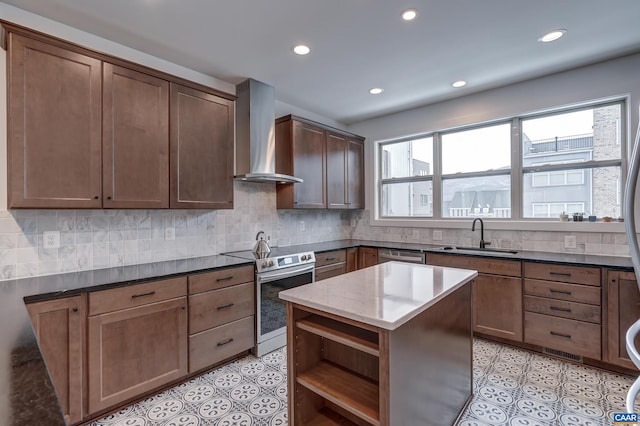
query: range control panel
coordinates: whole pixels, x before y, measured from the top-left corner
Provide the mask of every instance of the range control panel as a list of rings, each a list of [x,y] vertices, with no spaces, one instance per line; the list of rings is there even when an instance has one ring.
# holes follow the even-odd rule
[[[280,256],[261,259],[256,260],[257,273],[276,270],[297,266],[303,264],[315,263],[315,256],[313,252],[309,252],[307,253],[300,253],[289,255]]]

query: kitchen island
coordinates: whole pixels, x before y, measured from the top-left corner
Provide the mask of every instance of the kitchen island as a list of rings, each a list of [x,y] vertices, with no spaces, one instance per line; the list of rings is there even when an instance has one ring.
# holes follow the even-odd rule
[[[470,270],[393,262],[389,262],[281,292],[279,296],[287,302],[287,332],[289,420],[291,425],[444,425],[453,424],[472,396],[471,282],[478,273]]]

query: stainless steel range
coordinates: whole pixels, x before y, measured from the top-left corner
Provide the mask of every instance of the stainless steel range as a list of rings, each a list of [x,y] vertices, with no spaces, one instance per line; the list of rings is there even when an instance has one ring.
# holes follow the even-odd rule
[[[257,312],[256,318],[257,328],[256,356],[260,356],[286,345],[286,305],[278,296],[278,292],[314,282],[315,278],[315,256],[313,252],[291,253],[286,249],[274,247],[266,258],[256,259],[256,254],[251,251],[231,252],[224,254],[249,260],[255,260],[255,273]]]

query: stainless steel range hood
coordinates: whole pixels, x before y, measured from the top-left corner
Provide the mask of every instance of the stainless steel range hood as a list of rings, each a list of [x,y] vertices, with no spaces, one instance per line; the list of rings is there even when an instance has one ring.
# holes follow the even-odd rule
[[[273,87],[253,79],[248,79],[236,86],[236,179],[245,181],[256,182],[296,183],[304,182],[302,179],[287,175],[275,173],[275,91]]]

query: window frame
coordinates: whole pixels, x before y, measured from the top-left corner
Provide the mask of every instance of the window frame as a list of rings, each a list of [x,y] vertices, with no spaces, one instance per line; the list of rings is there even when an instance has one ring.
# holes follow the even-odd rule
[[[621,150],[619,159],[580,161],[582,162],[523,166],[522,149],[522,120],[562,114],[576,111],[599,108],[615,105],[620,105],[620,116],[616,121],[616,129],[626,129],[628,105],[628,98],[612,98],[602,101],[598,101],[515,116],[507,119],[494,120],[470,125],[424,133],[406,137],[394,138],[376,142],[377,153],[374,157],[377,164],[376,191],[374,198],[373,221],[403,221],[428,223],[430,221],[460,221],[463,217],[442,217],[442,186],[444,179],[469,178],[484,176],[510,175],[511,209],[511,217],[486,218],[492,221],[517,222],[546,222],[557,221],[557,218],[544,218],[526,217],[523,208],[524,175],[530,173],[564,171],[566,180],[566,171],[578,169],[597,169],[611,167],[620,167],[621,193],[624,189],[627,169],[627,132],[619,131],[616,135]],[[449,174],[442,175],[442,135],[498,125],[506,123],[510,124],[511,169]],[[382,179],[382,158],[383,146],[391,144],[421,139],[429,137],[433,138],[433,157],[432,174],[427,176],[417,176]],[[382,211],[382,193],[385,184],[432,181],[432,216],[383,216]],[[585,178],[583,173],[583,183]]]

